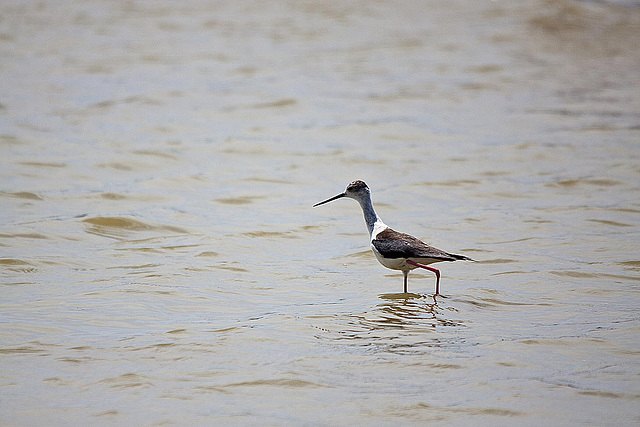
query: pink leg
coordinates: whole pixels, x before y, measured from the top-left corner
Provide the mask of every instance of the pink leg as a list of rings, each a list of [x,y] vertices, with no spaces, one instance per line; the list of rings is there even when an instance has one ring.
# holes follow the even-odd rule
[[[404,277],[404,293],[406,293],[408,292],[407,279],[408,275],[408,271],[403,271]]]
[[[435,273],[437,279],[436,282],[436,290],[435,295],[439,295],[439,288],[440,272],[438,269],[430,267],[429,266],[418,263],[411,260],[406,260],[407,263],[414,266],[426,269]]]

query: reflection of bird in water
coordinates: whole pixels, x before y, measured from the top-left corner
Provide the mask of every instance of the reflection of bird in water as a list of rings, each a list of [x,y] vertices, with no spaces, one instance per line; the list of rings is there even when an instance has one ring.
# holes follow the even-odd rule
[[[387,268],[402,271],[404,275],[404,292],[407,293],[407,279],[409,271],[419,267],[434,272],[436,276],[436,282],[435,295],[439,294],[440,271],[427,265],[437,262],[446,261],[466,260],[473,261],[471,258],[446,252],[428,245],[413,236],[395,231],[384,224],[373,208],[369,188],[363,181],[357,180],[349,184],[344,192],[314,205],[315,207],[343,197],[351,198],[359,202],[364,214],[364,218],[370,235],[371,243],[371,249],[380,263]]]

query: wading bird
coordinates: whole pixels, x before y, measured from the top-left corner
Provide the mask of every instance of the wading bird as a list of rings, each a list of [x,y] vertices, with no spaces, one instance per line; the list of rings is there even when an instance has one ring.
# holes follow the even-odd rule
[[[402,271],[404,276],[404,293],[407,293],[407,279],[409,271],[419,267],[434,272],[436,276],[435,296],[439,294],[440,271],[427,265],[438,262],[462,260],[475,261],[468,257],[446,252],[428,245],[413,236],[395,231],[384,224],[373,208],[370,191],[366,183],[358,179],[350,183],[344,192],[314,205],[313,208],[340,198],[347,197],[356,200],[360,205],[363,211],[364,217],[370,236],[371,248],[377,259],[383,266],[390,269]]]

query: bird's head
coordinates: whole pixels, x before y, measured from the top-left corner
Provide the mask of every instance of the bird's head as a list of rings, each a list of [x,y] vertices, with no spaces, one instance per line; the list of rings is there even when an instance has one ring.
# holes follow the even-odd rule
[[[368,187],[364,181],[359,180],[355,180],[349,184],[346,188],[345,192],[339,194],[335,196],[323,201],[318,203],[313,206],[314,207],[327,203],[340,198],[347,197],[359,201],[363,198],[368,196],[370,191]]]

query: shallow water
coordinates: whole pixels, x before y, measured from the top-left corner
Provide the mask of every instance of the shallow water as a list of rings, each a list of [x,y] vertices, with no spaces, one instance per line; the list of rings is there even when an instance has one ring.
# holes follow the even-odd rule
[[[415,424],[636,425],[640,420],[640,231],[640,10],[634,2],[515,1],[335,2],[191,2],[3,2],[0,6],[0,165],[1,383],[1,418],[6,425],[84,424],[207,425],[214,423],[289,425]],[[354,178],[368,182],[378,214],[392,227],[480,262],[440,264],[442,296],[433,299],[434,276],[414,270],[409,277],[409,294],[402,294],[402,274],[381,267],[368,249],[366,230],[358,204],[346,199],[312,209],[311,205],[339,192]]]

